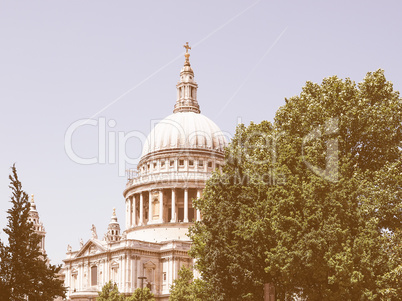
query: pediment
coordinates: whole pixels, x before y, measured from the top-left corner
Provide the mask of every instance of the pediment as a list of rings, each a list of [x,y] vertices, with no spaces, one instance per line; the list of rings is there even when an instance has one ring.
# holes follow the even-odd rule
[[[149,269],[154,269],[156,268],[156,264],[155,264],[150,260],[145,263],[144,264],[144,268]]]
[[[102,244],[101,242],[96,239],[89,239],[78,252],[76,256],[77,257],[88,256],[97,254],[102,253],[106,251],[106,249]]]
[[[112,268],[119,268],[119,263],[115,260],[113,260],[110,265]]]

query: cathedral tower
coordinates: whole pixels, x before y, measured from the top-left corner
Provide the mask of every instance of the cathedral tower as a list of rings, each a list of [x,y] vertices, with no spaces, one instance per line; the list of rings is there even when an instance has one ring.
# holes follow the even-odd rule
[[[36,205],[34,201],[34,196],[32,193],[31,197],[30,206],[29,216],[28,220],[33,223],[33,228],[35,232],[35,233],[39,235],[41,239],[39,245],[41,251],[44,255],[46,253],[45,248],[45,236],[46,234],[45,229],[42,222],[39,221],[39,216],[38,212],[36,208]]]

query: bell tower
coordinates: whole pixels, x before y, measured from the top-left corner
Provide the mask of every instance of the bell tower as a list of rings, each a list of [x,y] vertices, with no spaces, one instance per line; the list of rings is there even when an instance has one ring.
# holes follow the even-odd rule
[[[39,235],[41,239],[39,245],[40,249],[43,254],[46,254],[45,247],[45,236],[46,234],[45,229],[42,222],[39,221],[39,216],[38,212],[36,208],[36,205],[34,201],[34,196],[32,193],[31,197],[30,206],[29,217],[29,221],[33,223],[33,228],[35,232],[35,233]]]
[[[115,208],[113,208],[113,215],[112,215],[110,223],[109,223],[107,232],[105,236],[106,241],[111,242],[118,241],[121,239],[120,230],[120,226],[117,220],[116,211],[115,213]]]

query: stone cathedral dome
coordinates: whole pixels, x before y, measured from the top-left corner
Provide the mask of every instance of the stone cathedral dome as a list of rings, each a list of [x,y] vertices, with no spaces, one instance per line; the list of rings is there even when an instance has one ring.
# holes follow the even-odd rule
[[[226,140],[223,134],[217,125],[207,117],[199,113],[191,112],[178,112],[170,115],[158,123],[149,135],[143,147],[142,156],[143,157],[149,154],[164,150],[181,149],[202,149],[213,150],[223,152],[226,145]]]
[[[193,200],[201,197],[206,182],[214,170],[220,170],[224,162],[224,149],[227,144],[226,137],[214,122],[201,113],[197,98],[197,90],[198,86],[194,78],[194,73],[190,65],[188,49],[190,49],[187,43],[184,65],[180,73],[180,79],[176,86],[177,90],[177,98],[172,114],[160,121],[153,129],[148,136],[143,147],[141,158],[135,171],[129,171],[129,177],[123,194],[126,200],[126,228],[125,233],[129,239],[135,239],[154,242],[163,242],[175,240],[184,241],[189,241],[186,235],[189,225],[193,222],[201,220],[201,212],[193,206]]]
[[[142,154],[142,161],[147,158],[162,151],[171,151],[176,149],[185,150],[206,150],[223,153],[227,142],[225,137],[217,125],[210,119],[201,113],[197,98],[197,91],[198,85],[194,78],[194,74],[189,61],[188,48],[185,57],[185,62],[180,74],[180,79],[176,86],[177,88],[177,100],[172,114],[161,121],[157,124],[148,136],[143,147]]]

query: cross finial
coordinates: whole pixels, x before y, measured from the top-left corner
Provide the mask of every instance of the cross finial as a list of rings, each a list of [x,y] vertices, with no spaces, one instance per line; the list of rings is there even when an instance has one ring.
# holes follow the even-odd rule
[[[113,216],[116,216],[116,211],[115,213],[116,208],[113,208]]]
[[[191,47],[189,46],[189,42],[186,42],[186,44],[182,46],[185,48],[186,48],[186,53],[188,53],[189,48],[191,51]]]
[[[34,203],[34,194],[31,194],[31,203]]]

